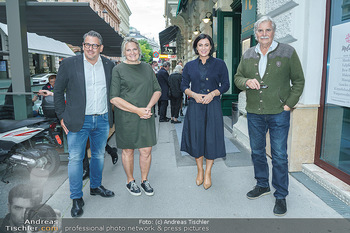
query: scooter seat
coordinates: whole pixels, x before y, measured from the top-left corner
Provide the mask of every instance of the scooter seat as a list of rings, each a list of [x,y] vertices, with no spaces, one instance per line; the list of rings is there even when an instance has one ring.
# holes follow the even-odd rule
[[[33,117],[35,118],[30,118],[22,120],[0,120],[0,133],[2,133],[16,129],[26,126],[28,126],[43,122],[48,120],[44,117]]]

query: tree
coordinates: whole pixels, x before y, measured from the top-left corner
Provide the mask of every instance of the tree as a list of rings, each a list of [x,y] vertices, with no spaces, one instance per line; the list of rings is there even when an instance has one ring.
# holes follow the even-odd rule
[[[147,40],[143,39],[138,41],[140,45],[142,55],[141,60],[142,61],[147,62],[147,63],[151,61],[152,61],[153,51],[150,45]]]

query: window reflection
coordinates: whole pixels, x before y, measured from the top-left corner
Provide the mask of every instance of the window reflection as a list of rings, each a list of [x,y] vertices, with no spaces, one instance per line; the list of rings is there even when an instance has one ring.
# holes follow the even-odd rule
[[[343,21],[346,20],[350,19],[350,0],[343,0],[342,9],[342,19]]]

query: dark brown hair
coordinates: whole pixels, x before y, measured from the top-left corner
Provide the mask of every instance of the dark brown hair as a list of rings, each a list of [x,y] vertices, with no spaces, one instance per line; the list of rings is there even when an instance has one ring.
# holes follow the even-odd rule
[[[197,48],[197,45],[200,40],[204,39],[208,39],[210,43],[211,49],[209,53],[210,57],[213,53],[215,48],[214,47],[214,43],[212,39],[209,35],[205,34],[200,34],[195,40],[193,43],[193,48],[196,55],[199,55]]]

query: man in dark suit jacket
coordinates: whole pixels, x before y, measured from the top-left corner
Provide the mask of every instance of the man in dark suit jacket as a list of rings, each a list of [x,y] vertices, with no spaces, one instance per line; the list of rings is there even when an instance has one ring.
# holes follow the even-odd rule
[[[157,76],[158,81],[160,86],[162,90],[162,94],[158,102],[159,104],[160,102],[160,115],[159,122],[167,122],[171,119],[166,117],[167,110],[169,98],[168,94],[169,88],[169,80],[168,82],[169,74],[168,72],[170,68],[170,63],[168,62],[164,62],[163,65],[163,67],[158,71]]]
[[[62,127],[67,135],[69,155],[68,173],[71,193],[70,197],[73,201],[73,206],[71,210],[72,217],[80,217],[83,213],[83,208],[84,202],[82,198],[83,194],[82,190],[83,162],[87,139],[90,139],[91,156],[90,171],[90,194],[105,197],[110,197],[115,196],[113,192],[104,188],[101,184],[105,150],[109,129],[113,124],[111,106],[109,102],[109,90],[112,72],[115,63],[99,55],[103,50],[102,39],[101,35],[93,30],[84,35],[83,49],[84,54],[64,59],[61,64],[56,78],[54,101],[55,99],[55,110],[60,121]]]

